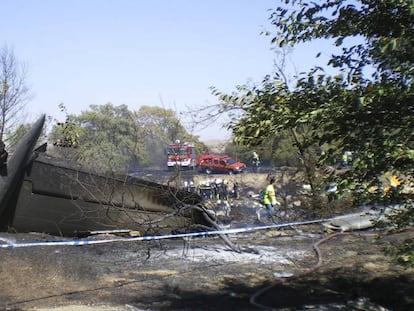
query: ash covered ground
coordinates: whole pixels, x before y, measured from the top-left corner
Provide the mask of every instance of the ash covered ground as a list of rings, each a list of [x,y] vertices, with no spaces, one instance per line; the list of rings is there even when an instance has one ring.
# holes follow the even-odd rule
[[[230,234],[229,238],[235,248],[231,248],[218,236],[179,238],[151,241],[121,241],[125,237],[118,235],[97,235],[88,237],[89,240],[116,239],[120,241],[104,244],[79,246],[40,246],[21,248],[0,249],[0,310],[91,310],[239,310],[382,310],[409,310],[414,308],[414,271],[404,269],[393,262],[383,251],[389,243],[395,244],[413,235],[410,231],[387,235],[364,231],[340,234],[327,234],[319,223],[310,225],[288,226]],[[241,198],[232,202],[231,211],[219,204],[213,207],[223,226],[232,228],[269,225],[273,223],[264,216],[258,222],[254,196],[266,182],[266,174],[244,174],[230,177],[240,182]],[[36,242],[62,240],[62,238],[38,233],[13,234],[0,233],[0,243],[13,242]],[[287,210],[280,221],[297,220],[298,212]],[[283,188],[283,182],[277,186]]]

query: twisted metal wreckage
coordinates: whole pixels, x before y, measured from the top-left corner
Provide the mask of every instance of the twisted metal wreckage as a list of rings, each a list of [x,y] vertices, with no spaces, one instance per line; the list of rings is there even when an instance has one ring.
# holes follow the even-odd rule
[[[43,114],[19,142],[15,151],[7,162],[7,166],[0,169],[0,231],[25,232],[39,232],[63,236],[79,236],[88,235],[94,232],[117,231],[134,231],[142,235],[179,233],[193,231],[217,230],[221,229],[212,213],[205,208],[203,200],[198,194],[179,188],[172,187],[130,176],[109,176],[101,175],[68,160],[52,158],[45,153],[46,144],[34,149],[43,127],[45,119]],[[330,231],[348,231],[365,229],[373,227],[377,218],[383,215],[376,210],[346,215],[322,221],[325,228]],[[225,234],[219,234],[231,248],[236,248]]]
[[[46,145],[34,149],[43,127],[45,119],[45,114],[37,120],[30,130],[19,142],[15,151],[7,162],[7,169],[3,171],[0,177],[0,231],[28,232],[32,231],[64,236],[77,236],[99,230],[113,230],[124,229],[138,231],[140,235],[179,232],[218,228],[214,218],[203,207],[201,198],[197,195],[183,190],[129,176],[110,176],[100,175],[69,161],[52,159],[45,153]]]

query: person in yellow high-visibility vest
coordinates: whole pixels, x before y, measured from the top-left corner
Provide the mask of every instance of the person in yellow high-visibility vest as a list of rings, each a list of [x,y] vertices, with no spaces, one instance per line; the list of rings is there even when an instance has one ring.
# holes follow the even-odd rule
[[[268,213],[270,217],[273,217],[275,204],[276,206],[278,202],[276,199],[276,192],[274,186],[276,180],[275,177],[271,177],[269,181],[269,183],[264,190],[262,203],[265,206]]]
[[[255,172],[259,172],[260,160],[259,156],[254,150],[252,156],[252,161],[253,171]]]

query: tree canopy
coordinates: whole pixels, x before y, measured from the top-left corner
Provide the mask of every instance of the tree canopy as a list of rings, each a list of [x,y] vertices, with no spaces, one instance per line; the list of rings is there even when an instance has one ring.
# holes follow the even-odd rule
[[[285,0],[285,5],[275,9],[269,18],[275,29],[270,42],[279,47],[293,46],[299,48],[301,43],[320,39],[329,40],[342,51],[337,55],[332,55],[327,65],[336,69],[333,75],[327,74],[323,68],[315,67],[307,73],[299,75],[293,88],[289,87],[279,73],[266,77],[261,85],[250,88],[239,88],[237,93],[230,95],[216,93],[226,105],[237,102],[243,111],[242,117],[230,124],[237,141],[249,145],[259,144],[269,137],[286,130],[300,131],[306,127],[307,133],[300,142],[302,148],[317,145],[324,149],[319,160],[320,165],[331,163],[347,150],[354,151],[353,169],[344,178],[340,184],[357,191],[363,198],[372,197],[372,187],[384,188],[380,176],[388,172],[393,174],[411,176],[414,165],[413,135],[414,111],[413,83],[414,37],[414,5],[412,1],[390,0],[330,0],[322,2],[291,0]],[[403,198],[382,193],[374,193],[376,200],[390,202]],[[412,193],[403,199],[411,201]]]
[[[149,166],[164,167],[165,163],[165,147],[176,139],[188,140],[200,144],[197,137],[191,135],[183,126],[173,110],[157,107],[143,106],[137,111],[130,111],[126,105],[115,106],[109,103],[104,105],[91,105],[89,110],[84,111],[78,115],[68,114],[66,120],[57,124],[49,136],[56,146],[54,151],[57,155],[70,156],[80,162],[96,169],[117,172],[129,172],[141,167]],[[62,106],[63,111],[67,109]]]

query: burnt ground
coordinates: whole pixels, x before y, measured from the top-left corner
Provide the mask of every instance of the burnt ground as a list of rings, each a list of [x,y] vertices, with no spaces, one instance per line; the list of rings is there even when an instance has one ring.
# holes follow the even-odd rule
[[[218,236],[198,237],[185,240],[181,238],[152,241],[123,241],[96,245],[74,246],[40,246],[0,249],[0,310],[81,310],[85,311],[110,310],[262,310],[414,310],[414,270],[404,269],[383,252],[389,244],[396,244],[414,235],[409,231],[392,234],[382,234],[368,231],[340,234],[324,232],[319,224],[301,226],[262,230],[233,234],[229,236],[238,250],[231,249]],[[1,242],[13,241],[18,242],[63,240],[61,238],[38,233],[14,234],[0,233]],[[251,225],[262,225],[268,223],[257,223],[253,213],[249,214],[243,209],[234,208],[225,223],[245,223]],[[93,240],[123,237],[112,235],[98,235],[87,238]]]
[[[414,306],[414,274],[412,270],[405,270],[392,262],[382,251],[386,245],[407,237],[408,233],[388,235],[379,239],[369,235],[342,235],[333,237],[319,246],[322,262],[317,270],[318,259],[312,245],[323,236],[309,232],[310,228],[306,228],[307,233],[299,234],[291,230],[266,230],[231,238],[244,249],[241,253],[232,251],[217,237],[195,238],[185,244],[183,240],[136,242],[123,242],[99,245],[79,246],[45,246],[29,248],[0,249],[0,277],[1,281],[0,306],[2,310],[226,310],[232,309],[245,310],[275,309],[280,310],[388,310],[411,310]],[[23,240],[49,240],[54,237],[32,234],[16,237]]]

